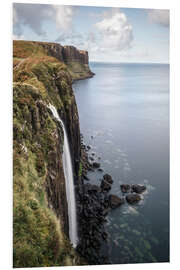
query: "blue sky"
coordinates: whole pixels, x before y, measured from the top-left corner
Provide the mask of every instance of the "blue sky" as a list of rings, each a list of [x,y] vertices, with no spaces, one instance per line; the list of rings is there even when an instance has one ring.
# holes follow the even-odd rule
[[[13,39],[33,40],[55,42],[65,45],[73,45],[80,49],[88,50],[91,61],[118,62],[138,62],[161,63],[169,63],[169,10],[152,10],[132,8],[115,8],[68,6],[33,4],[13,4]]]

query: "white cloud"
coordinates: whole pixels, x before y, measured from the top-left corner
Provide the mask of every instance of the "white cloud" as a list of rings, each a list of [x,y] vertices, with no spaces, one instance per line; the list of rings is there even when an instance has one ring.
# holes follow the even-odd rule
[[[113,10],[109,13],[106,12],[103,19],[95,24],[96,27],[100,34],[100,46],[101,50],[111,49],[114,50],[124,50],[130,48],[132,44],[133,38],[133,31],[132,26],[128,21],[126,15],[119,10],[120,9],[117,9]]]
[[[74,30],[64,33],[60,34],[56,41],[64,44],[70,44],[75,46],[81,49],[88,50],[90,54],[93,53],[106,53],[107,50],[116,51],[124,51],[131,47],[133,39],[132,26],[128,21],[126,15],[118,9],[112,9],[110,10],[99,14],[99,20],[89,32],[85,33],[79,33]],[[73,16],[73,11],[69,14]],[[59,15],[61,14],[62,10],[60,10]],[[61,26],[61,20],[60,22],[60,28]]]
[[[71,6],[52,6],[52,8],[54,12],[52,14],[52,19],[55,16],[56,25],[58,29],[66,31],[67,30],[71,29],[73,24],[72,23],[73,17],[75,12],[75,8]]]
[[[158,24],[162,26],[167,27],[169,26],[169,10],[160,10],[156,9],[158,10],[152,10],[148,11],[148,16],[151,22]]]
[[[17,35],[21,35],[23,31],[23,26],[25,25],[30,27],[33,32],[39,35],[43,36],[46,34],[46,30],[44,27],[44,21],[49,20],[55,21],[57,29],[62,31],[66,31],[72,28],[72,22],[74,14],[76,8],[69,6],[56,6],[44,4],[28,4],[14,3],[13,6],[13,19],[14,33]]]
[[[23,26],[28,26],[33,32],[39,36],[41,40],[44,40],[48,35],[44,22],[50,20],[54,22],[59,33],[59,35],[56,39],[56,41],[65,44],[71,44],[79,48],[84,49],[91,51],[99,51],[103,52],[109,49],[116,51],[121,51],[126,49],[130,47],[133,39],[132,28],[131,24],[129,23],[125,14],[119,9],[114,8],[102,13],[98,14],[98,21],[92,29],[82,34],[81,32],[77,32],[73,24],[74,17],[78,11],[78,7],[70,6],[47,5],[45,4],[23,4],[15,3],[13,6],[14,33],[17,37],[21,37],[24,33],[24,29]]]
[[[14,5],[13,8],[13,24],[19,23],[18,22],[18,16]]]
[[[13,6],[13,16],[14,30],[15,34],[19,34],[18,35],[22,34],[23,30],[22,29],[24,25],[26,25],[30,27],[36,34],[41,35],[45,34],[45,32],[43,28],[43,23],[46,18],[47,18],[50,7],[49,5],[33,4],[26,4],[14,3]]]

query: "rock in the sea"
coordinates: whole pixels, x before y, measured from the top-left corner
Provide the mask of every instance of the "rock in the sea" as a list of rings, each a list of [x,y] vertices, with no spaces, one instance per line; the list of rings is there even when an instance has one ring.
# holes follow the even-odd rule
[[[103,169],[99,168],[98,169],[99,172],[103,172]]]
[[[87,150],[90,150],[92,148],[88,145],[86,146]]]
[[[104,191],[108,192],[111,188],[111,184],[107,182],[103,179],[100,186],[102,191],[104,192]]]
[[[92,165],[94,168],[99,168],[100,167],[100,163],[96,162],[93,162]]]
[[[115,208],[116,208],[121,205],[125,203],[125,202],[124,198],[119,198],[118,196],[114,195],[109,195],[109,203],[110,207],[114,209]]]
[[[132,194],[128,194],[126,197],[127,202],[131,204],[135,203],[141,200],[141,196],[139,194],[133,193]]]
[[[137,184],[135,184],[131,186],[133,192],[141,194],[142,193],[146,190],[146,187],[143,185]]]
[[[121,186],[120,184],[121,191],[124,193],[130,192],[131,186],[128,184],[122,184]]]
[[[106,173],[103,177],[104,180],[110,184],[114,183],[113,182],[111,175],[107,174]]]

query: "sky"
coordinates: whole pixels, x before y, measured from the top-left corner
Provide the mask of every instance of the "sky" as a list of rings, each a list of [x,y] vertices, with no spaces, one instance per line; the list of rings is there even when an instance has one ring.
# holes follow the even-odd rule
[[[15,3],[13,6],[13,39],[55,42],[64,45],[72,45],[82,50],[88,50],[90,61],[110,62],[151,63],[169,63],[169,10],[151,9],[125,8],[95,7],[40,4],[29,4]]]

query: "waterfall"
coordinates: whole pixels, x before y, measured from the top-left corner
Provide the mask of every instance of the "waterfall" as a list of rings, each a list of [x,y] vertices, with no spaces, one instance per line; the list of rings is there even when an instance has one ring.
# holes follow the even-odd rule
[[[52,111],[53,115],[61,124],[63,129],[64,135],[63,157],[63,167],[65,179],[68,208],[69,229],[69,236],[70,240],[74,247],[78,246],[77,245],[78,240],[77,233],[77,227],[76,208],[76,204],[74,186],[73,172],[71,158],[69,146],[68,139],[65,127],[61,119],[60,118],[56,109],[51,103],[48,107]]]

